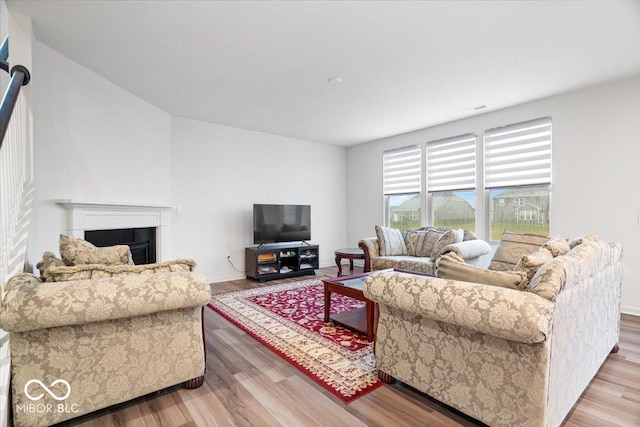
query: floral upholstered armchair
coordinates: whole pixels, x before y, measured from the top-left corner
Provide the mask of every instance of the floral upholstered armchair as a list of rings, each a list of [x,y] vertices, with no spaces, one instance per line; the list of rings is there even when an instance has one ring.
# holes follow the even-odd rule
[[[63,261],[46,252],[40,267],[42,279],[26,273],[14,277],[8,281],[0,312],[0,327],[10,333],[13,421],[16,426],[50,425],[181,383],[189,389],[202,385],[205,366],[205,352],[202,321],[202,309],[209,299],[210,289],[204,277],[192,272],[195,263],[188,259],[155,264],[137,266],[129,264],[128,247],[96,248],[80,239],[61,236],[61,251]],[[103,264],[90,264],[99,260]]]

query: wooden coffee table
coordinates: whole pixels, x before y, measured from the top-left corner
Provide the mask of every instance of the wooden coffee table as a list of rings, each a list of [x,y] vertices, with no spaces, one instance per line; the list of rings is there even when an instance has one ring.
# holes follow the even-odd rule
[[[370,273],[363,273],[354,275],[331,278],[321,278],[324,285],[324,321],[328,323],[331,321],[347,328],[366,335],[368,341],[373,341],[375,337],[375,331],[378,313],[377,304],[366,298],[363,293],[363,287],[364,281]],[[365,302],[365,307],[336,314],[330,315],[331,299],[331,293],[339,294]]]

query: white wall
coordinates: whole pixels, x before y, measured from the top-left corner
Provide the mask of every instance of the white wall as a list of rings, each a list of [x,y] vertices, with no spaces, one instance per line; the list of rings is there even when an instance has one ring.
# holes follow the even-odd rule
[[[173,204],[182,207],[182,213],[174,213],[173,232],[173,254],[175,258],[185,257],[195,259],[198,264],[197,270],[213,282],[245,277],[245,273],[235,271],[225,259],[228,253],[238,270],[244,271],[244,247],[252,245],[252,207],[253,203],[300,204],[311,204],[312,242],[320,246],[320,266],[334,265],[334,250],[346,246],[346,179],[346,152],[344,148],[181,118],[173,118],[172,134]]]
[[[171,119],[169,115],[67,58],[39,42],[35,42],[33,48],[34,124],[35,177],[36,191],[28,260],[35,265],[41,258],[43,252],[48,250],[58,254],[58,234],[65,232],[65,210],[53,203],[52,199],[73,199],[78,201],[167,204],[171,202],[171,162],[170,155]]]
[[[9,32],[9,14],[4,0],[0,0],[0,45]],[[3,96],[8,85],[10,78],[9,74],[3,71],[0,71],[0,97]]]
[[[640,315],[640,265],[637,261],[640,257],[640,179],[640,75],[629,78],[595,86],[450,123],[352,147],[347,150],[347,209],[348,241],[356,241],[363,237],[373,235],[374,225],[382,223],[383,211],[381,158],[384,150],[428,141],[469,132],[481,134],[485,129],[550,115],[553,120],[553,178],[550,225],[550,234],[572,237],[591,232],[595,232],[608,241],[622,242],[627,270],[623,283],[622,308],[624,312]]]

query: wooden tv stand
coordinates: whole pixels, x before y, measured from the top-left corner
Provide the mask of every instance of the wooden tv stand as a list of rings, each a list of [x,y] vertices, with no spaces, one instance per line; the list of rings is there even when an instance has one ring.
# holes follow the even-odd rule
[[[247,278],[257,279],[261,282],[270,280],[303,275],[315,274],[314,270],[319,268],[319,249],[318,245],[299,244],[284,243],[286,244],[267,244],[259,246],[246,247],[245,252],[245,265]]]

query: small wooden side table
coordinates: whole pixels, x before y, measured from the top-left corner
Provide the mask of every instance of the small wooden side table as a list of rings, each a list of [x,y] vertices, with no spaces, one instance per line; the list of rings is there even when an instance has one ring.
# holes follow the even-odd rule
[[[354,259],[365,259],[364,251],[359,248],[343,248],[335,251],[335,261],[338,268],[338,277],[342,275],[342,266],[341,261],[343,258],[349,260],[350,264],[350,274],[353,274],[354,263],[353,262]]]

